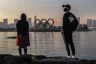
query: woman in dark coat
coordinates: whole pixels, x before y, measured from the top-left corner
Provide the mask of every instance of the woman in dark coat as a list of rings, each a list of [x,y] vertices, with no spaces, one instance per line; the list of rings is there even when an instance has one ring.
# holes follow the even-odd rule
[[[27,46],[30,46],[29,35],[29,25],[26,19],[26,14],[22,13],[24,14],[21,14],[21,20],[18,21],[16,25],[17,33],[17,46],[19,46],[19,50],[18,48],[19,52],[19,54],[22,55],[22,47],[24,50],[24,54],[27,55]]]

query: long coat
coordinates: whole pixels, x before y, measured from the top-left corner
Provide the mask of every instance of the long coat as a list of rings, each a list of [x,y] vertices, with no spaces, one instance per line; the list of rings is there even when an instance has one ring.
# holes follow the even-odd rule
[[[26,20],[19,20],[16,25],[16,29],[17,29],[17,43],[16,44],[17,46],[24,46],[25,47],[25,46],[30,46],[30,39],[29,39],[29,25],[28,22]],[[20,36],[22,36],[20,37]],[[23,37],[21,38],[21,37]]]

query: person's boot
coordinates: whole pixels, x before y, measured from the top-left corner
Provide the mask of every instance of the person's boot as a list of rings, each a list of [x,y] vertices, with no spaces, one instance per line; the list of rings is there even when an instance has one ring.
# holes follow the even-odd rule
[[[19,50],[19,55],[22,56],[22,49],[21,48],[17,49]]]
[[[24,49],[24,55],[27,55],[27,49],[28,48]]]

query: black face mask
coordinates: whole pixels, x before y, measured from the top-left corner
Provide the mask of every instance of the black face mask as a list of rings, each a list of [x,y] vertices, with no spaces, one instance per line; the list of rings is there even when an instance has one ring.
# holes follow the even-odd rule
[[[68,8],[64,8],[64,12],[67,12],[68,10]]]

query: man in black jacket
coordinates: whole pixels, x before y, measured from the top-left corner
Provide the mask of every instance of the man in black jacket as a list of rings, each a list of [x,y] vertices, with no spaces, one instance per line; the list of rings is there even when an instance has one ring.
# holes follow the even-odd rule
[[[73,42],[73,39],[72,39],[72,34],[76,29],[78,25],[78,20],[76,18],[74,14],[72,14],[70,11],[71,10],[71,6],[70,5],[64,5],[62,6],[64,8],[64,12],[65,12],[64,16],[63,16],[63,25],[62,25],[62,32],[64,34],[65,44],[66,45],[66,50],[67,50],[68,58],[74,58],[75,55],[75,47]],[[71,54],[71,52],[72,52],[72,56],[70,54]],[[72,51],[70,52],[70,51]],[[71,49],[71,50],[70,49]]]

